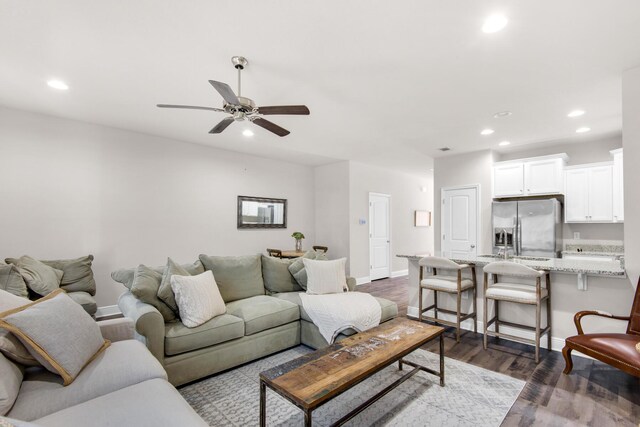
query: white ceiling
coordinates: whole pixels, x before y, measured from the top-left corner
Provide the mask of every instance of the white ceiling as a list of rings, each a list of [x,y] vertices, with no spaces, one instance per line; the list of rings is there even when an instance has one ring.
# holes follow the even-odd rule
[[[593,129],[588,138],[621,131],[621,72],[640,63],[640,0],[546,0],[494,1],[464,0],[338,1],[306,2],[298,0],[190,1],[149,0],[88,2],[84,0],[2,0],[0,4],[0,105],[18,108],[228,149],[309,164],[322,164],[337,159],[349,159],[416,172],[426,172],[441,146],[451,146],[450,154],[496,147],[505,138],[514,146],[567,138],[579,141],[574,129],[585,124]],[[251,61],[243,80],[243,94],[254,99],[258,105],[305,104],[312,110],[309,117],[270,117],[292,133],[283,139],[255,126],[253,139],[240,134],[250,124],[234,124],[219,136],[207,132],[223,117],[221,113],[157,109],[155,103],[169,103],[220,106],[221,98],[206,81],[213,78],[235,87],[236,73],[229,60],[232,55],[244,55]],[[509,23],[501,33],[485,34],[480,31],[483,19],[496,10],[508,15]],[[54,76],[70,84],[67,92],[55,92],[44,83]],[[568,119],[565,114],[576,107],[588,111],[582,118]],[[511,110],[512,117],[493,119],[493,112]],[[497,131],[487,138],[478,134],[486,126]]]

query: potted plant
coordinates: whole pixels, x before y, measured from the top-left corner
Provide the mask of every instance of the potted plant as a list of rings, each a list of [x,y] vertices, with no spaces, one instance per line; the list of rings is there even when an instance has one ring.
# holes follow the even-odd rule
[[[302,250],[302,241],[305,237],[303,233],[295,231],[291,236],[292,237],[296,240],[295,248],[296,252],[301,252]]]

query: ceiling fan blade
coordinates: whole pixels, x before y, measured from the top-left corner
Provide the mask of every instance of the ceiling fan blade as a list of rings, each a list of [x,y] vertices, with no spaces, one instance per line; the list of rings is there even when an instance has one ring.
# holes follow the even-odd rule
[[[209,83],[217,90],[227,103],[234,105],[241,105],[239,100],[229,85],[225,83],[209,80]]]
[[[187,105],[183,105],[161,104],[157,104],[157,107],[162,108],[168,108],[185,109],[189,109],[204,110],[220,112],[226,112],[222,109],[212,107],[194,106]]]
[[[288,106],[272,106],[258,107],[258,113],[265,115],[309,115],[310,113],[309,109],[304,105],[290,105]]]
[[[218,134],[224,131],[230,124],[234,122],[234,118],[232,117],[227,117],[221,121],[213,128],[208,132],[211,134]]]
[[[287,130],[265,119],[258,117],[253,120],[253,123],[268,130],[273,133],[281,137],[287,136],[290,132]]]

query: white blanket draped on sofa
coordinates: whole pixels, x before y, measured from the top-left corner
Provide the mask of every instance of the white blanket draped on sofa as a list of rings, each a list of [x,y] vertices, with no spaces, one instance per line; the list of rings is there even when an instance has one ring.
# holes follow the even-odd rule
[[[375,298],[369,294],[358,292],[344,292],[346,293],[316,295],[300,294],[303,307],[315,325],[317,325],[321,334],[329,343],[333,343],[338,334],[347,328],[352,328],[359,332],[365,331],[379,325],[381,318],[381,307]]]

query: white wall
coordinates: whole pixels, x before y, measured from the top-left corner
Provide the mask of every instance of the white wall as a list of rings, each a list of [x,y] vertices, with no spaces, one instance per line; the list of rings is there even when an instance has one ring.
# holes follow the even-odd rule
[[[349,190],[350,210],[349,215],[350,237],[350,274],[357,278],[369,277],[369,192],[387,194],[391,196],[391,261],[392,273],[405,274],[408,267],[406,259],[396,257],[397,254],[433,253],[433,227],[414,227],[414,210],[433,210],[433,180],[431,172],[427,172],[422,176],[412,175],[355,162],[349,162]],[[359,219],[366,219],[366,224],[360,224]],[[427,192],[421,192],[421,187],[425,188]]]
[[[623,73],[622,85],[623,105],[623,127],[625,202],[625,251],[626,267],[631,283],[635,288],[640,274],[640,218],[637,213],[640,208],[640,174],[639,170],[640,160],[640,66]]]
[[[315,168],[315,199],[316,213],[315,218],[316,240],[318,245],[329,246],[328,256],[333,259],[350,256],[349,211],[349,161],[343,161]],[[347,262],[347,271],[349,267]]]
[[[491,252],[492,246],[491,230],[492,166],[496,155],[490,149],[476,152],[439,158],[434,159],[434,189],[435,193],[434,214],[435,246],[436,252],[441,250],[441,188],[474,184],[480,184],[480,210],[481,222],[480,239],[478,243],[478,254]]]
[[[308,167],[105,127],[8,109],[0,108],[0,201],[0,222],[2,230],[0,257],[15,257],[26,254],[42,259],[78,257],[90,253],[95,255],[94,270],[98,286],[97,301],[100,306],[114,304],[124,288],[110,279],[110,271],[143,263],[154,266],[164,264],[168,255],[180,262],[193,262],[200,253],[224,255],[261,253],[268,247],[293,248],[292,231],[302,231],[306,234],[305,246],[315,243],[314,170]],[[281,230],[236,230],[237,195],[288,198],[288,228]]]

